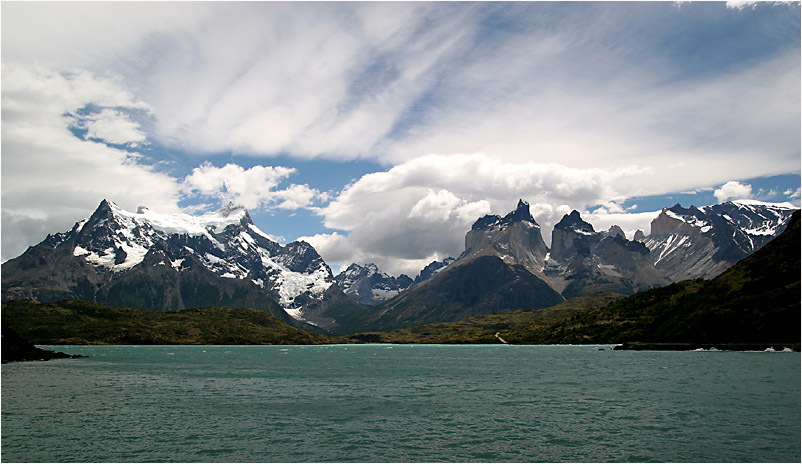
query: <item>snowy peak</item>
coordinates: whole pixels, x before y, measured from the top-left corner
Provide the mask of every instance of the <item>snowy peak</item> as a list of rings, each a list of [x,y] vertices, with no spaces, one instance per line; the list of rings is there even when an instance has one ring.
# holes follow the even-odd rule
[[[322,298],[334,281],[330,269],[312,246],[305,242],[294,242],[282,247],[255,226],[247,210],[240,206],[229,204],[217,211],[197,216],[179,213],[158,213],[140,206],[135,213],[128,211],[105,199],[88,219],[78,222],[69,232],[48,237],[44,243],[54,248],[71,247],[72,255],[89,263],[101,273],[121,274],[140,266],[148,255],[155,249],[165,257],[161,262],[181,271],[183,263],[196,262],[219,277],[250,281],[278,301],[287,312],[297,319],[303,319],[304,308],[314,300]]]
[[[656,267],[664,272],[674,281],[700,277],[713,278],[737,262],[759,249],[783,231],[795,208],[789,204],[766,203],[753,200],[738,200],[699,208],[693,207],[683,208],[678,204],[670,208],[664,208],[651,224],[651,234],[642,241],[650,250]]]
[[[448,257],[441,261],[434,261],[428,264],[420,273],[415,279],[414,284],[417,284],[430,278],[440,272],[455,261],[456,259],[452,257]]]
[[[373,263],[369,263],[362,266],[353,263],[334,278],[339,286],[347,296],[356,302],[370,306],[375,306],[397,295],[411,286],[413,282],[411,278],[403,274],[395,278],[383,272]]]
[[[573,210],[570,214],[566,215],[555,225],[555,229],[558,229],[562,231],[568,231],[578,233],[582,235],[591,235],[595,233],[595,231],[592,225],[582,220],[579,211]]]
[[[712,226],[704,213],[700,210],[693,206],[687,209],[678,204],[670,208],[663,208],[660,214],[651,222],[651,236],[675,233],[685,235],[693,235],[708,232]]]

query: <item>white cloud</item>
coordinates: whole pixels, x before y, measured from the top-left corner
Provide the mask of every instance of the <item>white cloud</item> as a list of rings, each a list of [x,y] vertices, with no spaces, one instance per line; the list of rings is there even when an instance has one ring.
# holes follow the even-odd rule
[[[241,166],[230,163],[222,167],[216,167],[207,162],[194,169],[183,181],[182,190],[188,195],[198,194],[219,199],[225,203],[233,202],[249,209],[265,208],[296,209],[310,207],[316,199],[326,200],[327,196],[308,186],[292,184],[285,188],[277,189],[284,180],[295,172],[294,168],[263,166],[256,166],[246,169]]]
[[[397,276],[401,274],[405,274],[414,279],[424,267],[434,261],[440,261],[449,255],[435,252],[419,259],[407,259],[391,257],[381,254],[366,253],[357,249],[347,236],[334,232],[329,234],[318,234],[311,236],[305,236],[297,238],[311,244],[333,270],[335,274],[352,263],[363,264],[374,263],[384,272]]]
[[[503,215],[515,208],[517,199],[522,198],[530,203],[530,211],[543,229],[544,240],[549,244],[552,225],[573,209],[582,210],[588,206],[602,203],[605,199],[621,197],[616,185],[625,184],[631,177],[642,175],[642,171],[634,167],[607,170],[599,169],[573,169],[555,164],[525,163],[510,163],[482,154],[466,155],[427,155],[400,164],[386,171],[366,175],[349,186],[320,211],[327,227],[344,231],[344,234],[316,236],[315,240],[324,259],[337,263],[374,261],[389,272],[413,275],[432,260],[459,255],[464,249],[464,236],[476,219],[490,213]]]
[[[135,122],[127,115],[117,110],[106,108],[99,113],[91,114],[83,118],[76,118],[74,126],[78,128],[86,129],[85,139],[99,139],[108,143],[121,145],[128,144],[136,145],[138,143],[144,142],[147,138],[144,132],[141,131],[139,124]]]
[[[3,5],[2,119],[4,259],[23,242],[6,246],[22,233],[61,230],[96,206],[99,197],[177,209],[177,201],[189,193],[241,202],[253,208],[314,208],[327,197],[312,186],[290,184],[287,168],[201,166],[181,181],[144,166],[138,155],[74,137],[66,128],[73,123],[87,130],[87,137],[117,144],[159,144],[187,155],[228,153],[303,158],[364,159],[384,163],[389,169],[360,178],[319,211],[327,225],[347,234],[322,238],[361,259],[397,260],[399,269],[440,253],[459,254],[466,228],[479,214],[508,212],[520,196],[529,201],[536,218],[547,228],[571,210],[606,203],[597,216],[620,214],[618,205],[626,198],[677,192],[742,179],[799,171],[800,109],[798,21],[787,21],[760,28],[760,41],[773,34],[792,36],[746,47],[761,54],[742,53],[740,45],[752,38],[745,29],[740,43],[725,22],[734,15],[718,3],[697,16],[695,5],[679,8],[657,4],[448,3],[114,2],[12,2]],[[693,51],[671,46],[701,39],[714,41]],[[706,67],[704,57],[721,58],[726,66]],[[78,118],[77,112],[91,103],[98,111]],[[147,113],[147,125],[131,115]]]
[[[583,220],[592,224],[594,228],[597,232],[607,231],[611,226],[616,225],[623,229],[627,238],[632,240],[636,231],[640,230],[646,235],[650,234],[652,220],[659,215],[661,211],[645,212],[638,213],[612,212],[609,213],[600,208],[591,213],[585,212],[581,214]]]
[[[6,260],[18,255],[29,245],[40,242],[48,233],[67,230],[77,220],[90,214],[104,197],[130,209],[144,203],[156,205],[163,211],[178,211],[178,184],[174,179],[140,163],[138,154],[112,148],[106,144],[77,138],[68,128],[74,121],[69,115],[88,105],[131,110],[147,110],[149,106],[135,97],[116,79],[81,71],[62,73],[40,66],[32,67],[4,59],[2,77],[2,227],[2,259]],[[111,137],[112,131],[104,135]]]
[[[733,199],[748,199],[752,198],[752,188],[750,184],[746,184],[736,181],[730,181],[714,191],[714,196],[721,202]]]
[[[759,0],[761,1],[753,0],[728,0],[726,3],[727,8],[732,9],[742,10],[750,6],[753,10],[760,4],[777,5],[799,3],[792,0],[777,0],[773,1]]]
[[[343,160],[365,158],[392,165],[430,153],[489,153],[511,162],[555,162],[579,169],[635,165],[654,170],[660,176],[630,180],[641,196],[689,189],[737,178],[774,175],[798,168],[799,125],[799,43],[711,72],[695,73],[684,68],[690,61],[673,56],[665,45],[690,39],[711,20],[704,15],[685,21],[695,8],[667,9],[660,4],[627,6],[602,3],[596,5],[399,3],[159,3],[142,5],[72,4],[8,5],[3,14],[4,57],[31,57],[92,69],[113,69],[153,107],[154,123],[149,139],[179,149],[202,153],[232,152],[260,156],[328,157]],[[21,39],[33,35],[37,41]]]

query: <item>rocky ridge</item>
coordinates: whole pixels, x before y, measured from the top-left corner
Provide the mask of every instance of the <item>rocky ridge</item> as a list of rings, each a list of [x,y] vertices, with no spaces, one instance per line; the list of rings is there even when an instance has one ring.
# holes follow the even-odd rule
[[[376,306],[406,290],[413,284],[413,279],[403,274],[396,278],[389,275],[379,270],[375,264],[369,263],[362,266],[353,263],[335,277],[335,281],[347,296],[358,303],[370,306]]]
[[[288,314],[297,320],[326,325],[325,302],[336,286],[330,269],[310,244],[296,241],[283,247],[256,227],[245,208],[229,205],[216,212],[200,216],[155,213],[141,206],[135,213],[124,210],[115,204],[104,200],[90,217],[77,223],[70,231],[48,236],[43,242],[3,265],[3,300],[24,299],[40,302],[56,301],[75,298],[143,309],[181,309],[215,304],[264,308],[285,320]]]

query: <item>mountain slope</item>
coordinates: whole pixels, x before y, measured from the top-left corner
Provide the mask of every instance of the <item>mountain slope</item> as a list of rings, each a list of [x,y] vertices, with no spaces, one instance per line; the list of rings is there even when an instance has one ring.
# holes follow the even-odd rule
[[[311,344],[328,343],[329,339],[324,335],[301,330],[290,326],[261,310],[246,308],[205,308],[175,311],[154,311],[112,307],[107,305],[73,300],[54,303],[40,304],[24,301],[3,302],[1,319],[22,336],[36,344]]]
[[[650,250],[655,267],[673,282],[698,278],[712,278],[720,274],[737,262],[759,249],[781,233],[790,217],[796,209],[791,204],[776,204],[745,200],[739,200],[698,208],[683,208],[678,204],[670,208],[664,208],[658,217],[652,221],[650,235],[642,240]]]
[[[522,343],[620,343],[626,341],[677,343],[743,343],[772,342],[799,343],[802,306],[800,299],[800,214],[797,210],[780,236],[711,281],[700,279],[685,281],[643,292],[596,309],[569,314],[517,333],[502,333],[505,339]]]
[[[648,248],[641,243],[627,240],[619,228],[615,226],[607,233],[596,232],[592,225],[581,219],[579,212],[573,211],[556,224],[552,233],[552,245],[549,256],[548,267],[544,270],[551,282],[566,298],[600,292],[612,292],[628,294],[668,284],[669,280],[658,271],[652,263]]]
[[[361,266],[354,263],[335,277],[335,281],[347,296],[359,303],[369,306],[376,306],[406,290],[413,284],[413,279],[403,274],[396,278],[380,271],[376,265],[372,263]]]
[[[48,236],[43,242],[29,249],[21,256],[3,264],[3,300],[22,299],[43,302],[77,299],[145,309],[179,309],[215,305],[264,309],[289,323],[288,314],[297,320],[309,322],[325,327],[337,323],[325,314],[324,299],[332,297],[334,280],[329,268],[313,248],[305,242],[294,242],[282,247],[256,227],[245,209],[230,205],[216,212],[198,216],[154,213],[143,207],[134,214],[104,200],[90,218],[79,222],[68,232]]]
[[[526,308],[536,309],[551,306],[562,301],[562,297],[541,280],[520,265],[509,265],[496,256],[481,255],[452,264],[433,277],[415,286],[378,308],[367,321],[362,330],[385,330],[437,322],[454,321],[481,314],[492,314]]]

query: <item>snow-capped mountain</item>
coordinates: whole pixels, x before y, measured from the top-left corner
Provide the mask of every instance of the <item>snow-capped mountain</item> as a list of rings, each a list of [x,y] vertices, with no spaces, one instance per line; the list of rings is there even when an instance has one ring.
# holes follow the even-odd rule
[[[710,206],[683,208],[678,204],[670,208],[664,208],[651,224],[651,234],[641,239],[649,249],[656,268],[673,281],[697,278],[713,278],[763,246],[781,233],[796,208],[788,203],[767,203],[751,200],[737,200]]]
[[[411,286],[413,282],[411,278],[403,274],[396,278],[389,275],[379,270],[375,264],[370,263],[363,266],[353,264],[336,276],[335,280],[346,296],[359,303],[369,306],[375,306],[397,295]]]
[[[292,324],[312,323],[333,333],[385,329],[520,309],[543,309],[569,297],[603,291],[631,293],[685,279],[714,277],[780,235],[795,209],[792,205],[739,201],[698,208],[666,207],[651,224],[651,235],[636,234],[639,240],[628,240],[619,226],[599,233],[574,210],[553,227],[551,248],[547,247],[525,200],[506,216],[487,215],[477,220],[465,237],[465,250],[456,260],[452,258],[429,264],[413,283],[407,275],[394,278],[381,272],[375,265],[351,266],[335,278],[315,249],[303,241],[282,246],[256,227],[246,209],[232,205],[200,216],[156,213],[143,207],[132,213],[104,200],[90,217],[79,222],[69,231],[52,235],[2,266],[2,299],[26,299],[42,302],[77,299],[143,309],[178,309],[215,306],[262,308]],[[363,305],[379,305],[368,311]]]
[[[420,271],[419,275],[414,279],[414,284],[418,284],[430,278],[440,272],[455,261],[457,259],[453,257],[448,257],[440,261],[434,261],[430,263]]]
[[[241,207],[229,205],[216,212],[199,216],[157,213],[141,206],[136,212],[126,211],[115,204],[104,200],[90,218],[78,222],[70,231],[49,236],[40,244],[3,266],[3,299],[26,297],[39,301],[51,300],[50,295],[73,297],[111,303],[109,296],[118,284],[144,274],[149,282],[158,268],[166,281],[172,281],[191,270],[204,270],[221,279],[249,284],[259,289],[264,296],[274,299],[293,318],[315,323],[314,309],[318,307],[334,283],[332,272],[312,246],[305,242],[295,242],[282,246],[256,227],[247,211]],[[26,262],[25,255],[35,248],[50,249],[55,261],[63,263],[71,257],[75,262],[69,265],[75,271],[72,276],[56,271],[58,278],[26,283],[18,265]],[[181,309],[189,306],[185,300],[189,289],[180,287],[167,290],[176,294],[172,300],[151,299],[157,306],[128,297],[138,307],[149,309]],[[204,306],[209,306],[221,299],[211,296]],[[239,293],[254,293],[240,288]],[[43,267],[38,273],[48,273]]]

